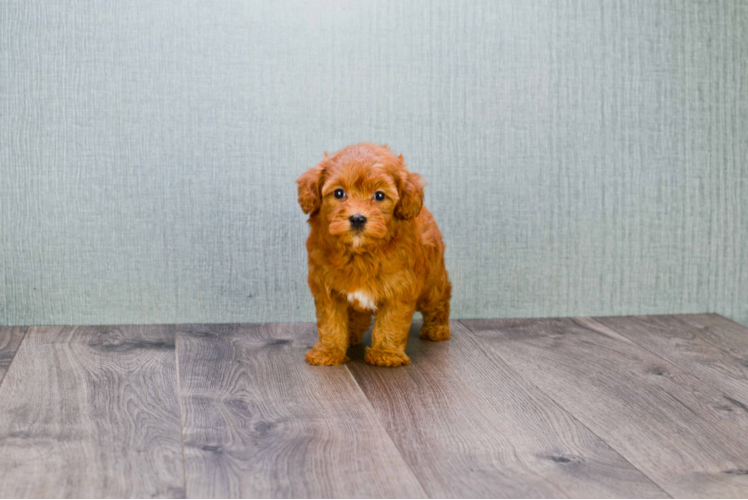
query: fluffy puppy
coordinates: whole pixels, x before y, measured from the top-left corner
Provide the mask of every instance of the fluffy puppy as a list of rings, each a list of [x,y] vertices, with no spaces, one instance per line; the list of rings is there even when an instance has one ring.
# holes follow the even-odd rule
[[[304,213],[309,214],[310,234],[306,244],[308,252],[308,283],[315,301],[319,341],[306,354],[307,363],[318,365],[338,365],[347,362],[346,350],[359,342],[370,325],[372,314],[376,317],[371,348],[367,348],[365,361],[373,365],[394,367],[410,363],[405,351],[414,310],[421,311],[425,319],[419,336],[434,341],[446,340],[450,337],[449,314],[450,284],[444,262],[444,244],[439,230],[431,214],[423,205],[423,184],[419,175],[408,171],[401,156],[396,156],[385,146],[363,143],[344,149],[305,172],[298,180],[298,201]]]

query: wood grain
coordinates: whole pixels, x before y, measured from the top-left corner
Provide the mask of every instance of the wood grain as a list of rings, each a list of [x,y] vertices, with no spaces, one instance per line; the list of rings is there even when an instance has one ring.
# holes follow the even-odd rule
[[[353,353],[348,367],[371,402],[392,438],[430,496],[439,497],[660,497],[668,495],[543,393],[512,370],[461,324],[452,322],[452,341],[438,343],[418,340],[417,327],[413,327],[407,352],[411,359],[410,366],[394,369],[381,369],[362,363],[363,350],[359,346]]]
[[[637,344],[682,368],[702,381],[711,385],[724,393],[723,397],[728,401],[740,400],[748,403],[748,329],[730,322],[715,315],[693,315],[690,320],[683,316],[640,316],[595,318],[595,321],[608,327],[623,335]],[[728,328],[734,325],[732,332]]]
[[[2,383],[4,376],[8,370],[15,355],[27,330],[27,327],[0,327],[0,385]]]
[[[723,316],[716,314],[683,314],[676,317],[682,321],[689,324],[698,329],[699,335],[702,339],[721,346],[736,357],[741,358],[743,364],[748,364],[748,327],[737,323]]]
[[[180,429],[173,327],[157,326],[130,326],[126,327],[47,327],[30,329],[10,368],[0,389],[0,497],[184,497],[183,461]]]
[[[727,400],[719,393],[678,367],[646,350],[605,326],[588,319],[552,319],[548,320],[473,320],[464,322],[469,328],[486,341],[502,359],[549,395],[673,496],[682,497],[745,497],[748,493],[748,414],[745,402]]]
[[[306,365],[303,355],[317,337],[314,324],[286,324],[282,325],[191,325],[178,327],[177,343],[184,426],[187,490],[189,497],[424,497],[424,491],[403,460],[345,366],[321,367]]]

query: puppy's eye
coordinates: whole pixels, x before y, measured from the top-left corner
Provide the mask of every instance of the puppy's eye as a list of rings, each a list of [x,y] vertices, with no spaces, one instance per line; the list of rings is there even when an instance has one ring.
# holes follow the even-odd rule
[[[375,200],[378,201],[382,201],[384,200],[386,196],[385,195],[382,191],[377,191],[375,194]]]
[[[345,191],[342,189],[338,189],[334,191],[334,194],[335,198],[339,199],[343,199],[345,196]]]

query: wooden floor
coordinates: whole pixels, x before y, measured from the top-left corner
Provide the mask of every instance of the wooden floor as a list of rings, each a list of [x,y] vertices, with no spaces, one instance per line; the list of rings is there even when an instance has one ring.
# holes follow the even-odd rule
[[[393,369],[365,365],[362,345],[351,350],[351,362],[339,367],[309,367],[303,355],[316,339],[313,324],[213,325],[0,328],[0,497],[748,497],[748,329],[717,315],[698,315],[559,319],[454,321],[451,341],[439,343],[418,340],[416,324],[409,344],[410,366]]]

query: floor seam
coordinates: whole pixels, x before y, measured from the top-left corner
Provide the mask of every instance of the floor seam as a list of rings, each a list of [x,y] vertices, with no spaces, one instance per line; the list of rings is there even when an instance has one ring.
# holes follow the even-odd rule
[[[728,317],[718,313],[703,313],[706,315],[713,315],[725,320],[730,323],[731,323],[736,326],[741,328],[742,330],[746,330],[746,334],[748,334],[748,326],[738,322]],[[675,315],[678,316],[680,315]]]
[[[730,350],[715,342],[711,339],[703,336],[699,336],[700,340],[715,348],[731,357],[736,357]],[[667,318],[676,320],[679,323],[686,325],[689,329],[694,330],[700,334],[703,328],[693,324],[684,319],[679,315],[665,315]],[[727,318],[717,315],[715,316],[731,321]],[[735,324],[745,329],[742,324],[736,323]],[[748,335],[748,329],[746,329],[746,335]]]
[[[401,458],[403,462],[410,471],[413,477],[419,485],[427,498],[432,498],[417,475],[403,455],[391,436],[378,414],[371,401],[363,390],[352,372],[347,365],[344,365],[347,372],[360,392],[363,396],[367,404],[380,425],[380,426],[391,443],[394,449]]]
[[[179,366],[178,345],[177,325],[174,323],[174,335],[176,375],[178,404],[180,412],[180,433],[182,448],[183,475],[185,500],[188,498],[187,489],[187,475],[186,464],[185,447],[184,424],[184,414],[182,406],[182,396]]]
[[[24,342],[26,338],[29,333],[34,327],[27,327],[23,334],[20,342],[13,355],[6,371],[0,379],[0,389],[5,379],[10,371],[14,361]]]
[[[670,498],[675,498],[668,490],[644,471],[635,465],[627,458],[615,447],[592,430],[573,413],[545,391],[510,365],[491,344],[483,339],[466,324],[461,320],[455,320],[459,323],[472,335],[479,341],[485,345],[513,372],[523,380],[543,394],[557,405],[577,422],[609,447],[623,460],[641,473]]]
[[[733,396],[737,395],[732,390],[725,390],[720,388],[708,381],[689,371],[687,367],[682,366],[645,346],[623,333],[616,329],[598,321],[593,317],[586,317],[585,319],[603,327],[610,329],[623,337],[638,347],[647,352],[683,373],[697,382],[706,389],[719,392],[719,396],[724,396],[725,391]],[[708,341],[706,342],[733,357],[733,355],[719,346]],[[575,321],[576,325],[589,329],[591,329],[583,324],[581,325]],[[678,319],[675,315],[667,315],[668,317]],[[591,330],[603,335],[604,333]],[[688,324],[688,326],[693,326]]]

